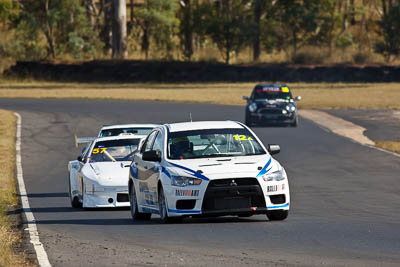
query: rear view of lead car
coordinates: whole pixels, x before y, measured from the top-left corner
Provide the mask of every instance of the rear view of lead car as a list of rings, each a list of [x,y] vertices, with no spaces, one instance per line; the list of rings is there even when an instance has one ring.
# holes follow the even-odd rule
[[[267,149],[252,131],[242,123],[230,121],[208,121],[167,124],[156,128],[148,135],[140,150],[134,155],[130,170],[128,187],[131,212],[133,219],[150,219],[152,214],[159,214],[163,223],[175,218],[202,216],[219,216],[230,215],[247,217],[257,214],[266,214],[270,220],[285,220],[288,214],[290,202],[289,186],[285,169],[270,155],[278,153],[280,149],[278,145],[268,145]]]

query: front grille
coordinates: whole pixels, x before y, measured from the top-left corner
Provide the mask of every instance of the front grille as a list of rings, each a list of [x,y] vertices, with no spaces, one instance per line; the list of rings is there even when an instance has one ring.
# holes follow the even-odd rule
[[[259,112],[261,114],[270,114],[277,115],[282,114],[282,110],[280,109],[260,109]]]
[[[282,204],[286,202],[285,196],[284,194],[281,194],[277,195],[270,195],[270,199],[272,204]]]
[[[233,179],[222,179],[210,181],[207,188],[202,205],[202,211],[216,211],[233,209],[257,207],[265,207],[265,202],[261,187],[256,178],[241,178]]]
[[[235,179],[229,178],[231,179],[224,179],[212,180],[208,185],[209,189],[210,187],[214,187],[229,186],[232,184],[232,180],[237,186],[250,185],[259,185],[257,179],[253,178],[239,178]]]
[[[197,200],[178,200],[176,204],[176,208],[179,210],[186,209],[193,209],[195,207],[196,201]]]
[[[129,198],[128,194],[124,193],[118,193],[117,196],[117,202],[129,202]]]

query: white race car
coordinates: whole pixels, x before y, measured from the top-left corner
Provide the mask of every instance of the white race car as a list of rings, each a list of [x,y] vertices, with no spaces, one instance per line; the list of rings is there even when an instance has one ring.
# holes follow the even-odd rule
[[[270,145],[266,148],[254,133],[242,123],[230,121],[208,121],[167,124],[156,128],[149,134],[140,149],[134,155],[129,174],[129,198],[131,205],[131,214],[134,219],[150,219],[152,213],[159,214],[163,223],[175,218],[190,216],[209,216],[236,215],[245,217],[257,214],[266,214],[270,220],[284,220],[288,215],[290,199],[288,179],[284,168],[270,155],[279,153],[280,149],[279,145]]]
[[[121,124],[117,125],[107,125],[102,127],[99,132],[97,136],[97,137],[79,137],[75,136],[75,146],[78,147],[78,144],[86,143],[90,143],[91,142],[98,137],[107,137],[111,136],[128,135],[143,135],[145,136],[151,132],[153,128],[154,128],[160,125],[157,124]]]
[[[72,207],[76,208],[81,207],[87,208],[106,207],[118,207],[129,206],[128,191],[128,183],[129,167],[133,155],[137,150],[141,141],[145,136],[132,135],[128,136],[100,137],[91,142],[87,149],[84,150],[82,155],[76,160],[68,162],[69,180],[69,193]]]
[[[158,124],[121,124],[119,125],[115,125],[103,126],[100,130],[98,137],[102,137],[113,136],[128,134],[143,135],[147,135],[151,132],[153,128],[154,128],[160,125]]]

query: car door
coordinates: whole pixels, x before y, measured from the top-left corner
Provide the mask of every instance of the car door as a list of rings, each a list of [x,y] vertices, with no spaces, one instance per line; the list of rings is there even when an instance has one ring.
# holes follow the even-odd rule
[[[80,197],[82,198],[83,192],[83,178],[82,169],[84,166],[88,161],[88,157],[91,151],[92,147],[92,146],[94,143],[93,141],[86,150],[84,150],[80,161],[79,162],[79,166],[77,174],[77,178],[79,186]]]
[[[151,194],[152,202],[154,206],[158,207],[158,198],[157,191],[158,181],[160,174],[161,170],[161,166],[160,162],[148,162],[149,166],[149,176],[147,181],[149,190]],[[157,135],[155,139],[151,148],[151,150],[156,151],[158,152],[162,159],[162,133],[157,131]]]
[[[153,195],[150,190],[148,181],[153,171],[149,169],[152,168],[152,164],[150,162],[142,160],[143,153],[151,150],[156,136],[157,136],[157,131],[152,131],[154,132],[150,133],[143,145],[142,145],[140,153],[135,154],[133,162],[137,168],[138,188],[136,188],[138,199],[138,204],[146,206],[154,206],[154,200]]]

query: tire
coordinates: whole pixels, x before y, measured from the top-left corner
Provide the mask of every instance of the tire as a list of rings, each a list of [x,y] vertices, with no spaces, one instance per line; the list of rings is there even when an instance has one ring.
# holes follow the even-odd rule
[[[245,118],[245,125],[249,127],[250,127],[254,124],[253,123],[249,115],[246,113]]]
[[[129,190],[130,211],[133,220],[150,220],[151,218],[151,213],[140,213],[138,209],[136,193],[135,189],[133,184],[131,184]]]
[[[168,214],[167,208],[167,204],[162,185],[159,189],[158,195],[158,199],[160,216],[161,223],[170,223],[174,221],[173,218],[169,217]]]
[[[82,208],[82,204],[79,200],[79,197],[77,196],[72,197],[72,193],[70,177],[68,174],[69,186],[69,193],[71,205],[72,208]]]
[[[288,216],[288,210],[275,210],[273,211],[267,211],[267,213],[266,215],[270,221],[278,221],[285,220]]]
[[[290,125],[292,127],[297,127],[298,125],[298,118],[297,115],[295,119]]]

